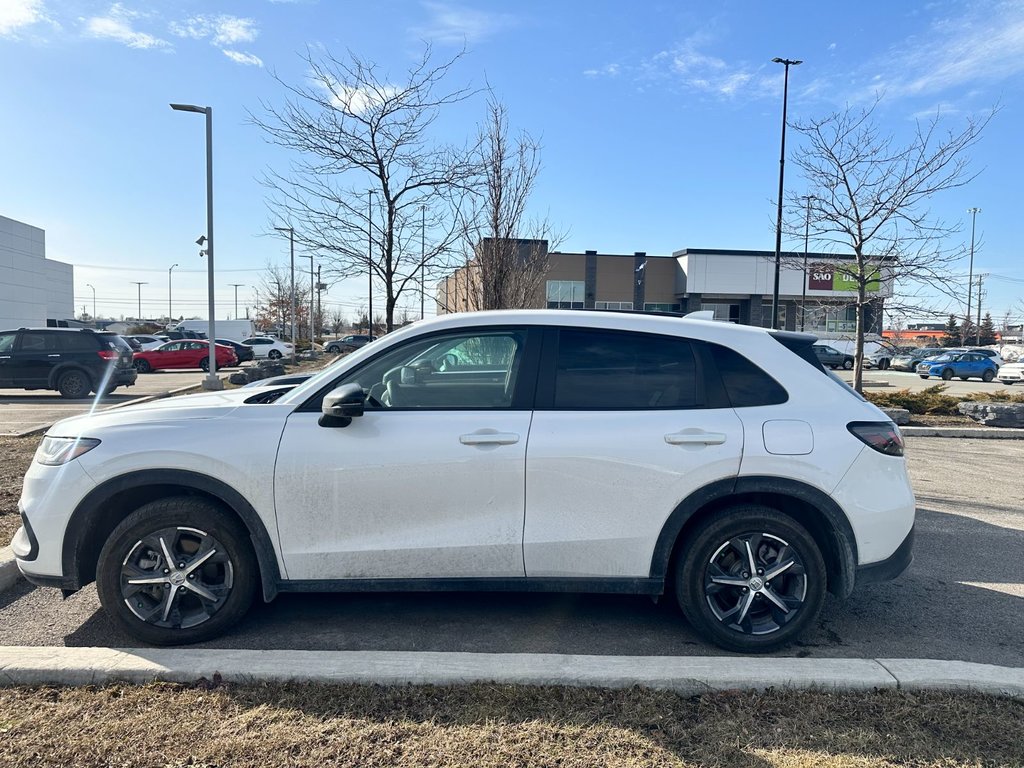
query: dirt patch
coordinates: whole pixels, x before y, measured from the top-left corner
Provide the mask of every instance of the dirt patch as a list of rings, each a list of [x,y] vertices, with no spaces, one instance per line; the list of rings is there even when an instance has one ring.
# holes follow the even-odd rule
[[[140,687],[0,689],[0,764],[14,766],[316,766],[600,766],[787,766],[844,767],[1021,765],[1024,761],[1024,703],[993,697],[888,691],[854,694],[805,692],[723,693],[686,698],[669,692],[477,685],[459,687],[282,685],[186,687],[158,684]]]
[[[41,437],[35,436],[24,438],[0,436],[0,501],[0,548],[7,545],[21,524],[17,504],[21,494],[23,477],[28,469]]]

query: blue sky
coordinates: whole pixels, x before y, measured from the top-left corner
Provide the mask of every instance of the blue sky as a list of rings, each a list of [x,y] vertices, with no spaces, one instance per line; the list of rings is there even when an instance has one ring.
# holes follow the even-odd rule
[[[259,178],[266,167],[285,169],[289,157],[267,143],[246,116],[264,101],[280,104],[285,94],[269,73],[298,84],[307,74],[299,55],[308,46],[344,56],[347,49],[400,76],[430,41],[439,60],[467,47],[451,76],[450,85],[491,86],[508,108],[513,125],[543,139],[543,165],[532,208],[571,232],[562,250],[666,254],[683,247],[773,249],[783,68],[769,62],[775,56],[805,60],[790,77],[790,119],[816,116],[884,94],[876,114],[883,129],[903,137],[938,110],[952,130],[999,103],[1002,108],[971,155],[977,179],[932,201],[934,214],[966,225],[952,246],[971,237],[967,207],[980,206],[975,272],[989,273],[984,308],[998,318],[1007,310],[1023,316],[1024,266],[1016,240],[1022,170],[1021,98],[1024,94],[1024,3],[987,0],[919,3],[736,2],[486,2],[294,0],[181,0],[102,2],[87,0],[1,0],[0,63],[4,119],[0,121],[0,214],[46,229],[48,256],[76,264],[76,305],[91,308],[93,284],[100,315],[135,314],[138,281],[142,281],[143,314],[167,311],[167,268],[174,263],[175,314],[205,315],[205,265],[193,240],[206,229],[202,116],[171,112],[168,101],[214,106],[218,317],[234,314],[232,283],[239,283],[239,315],[267,262],[287,263],[287,244],[263,234],[271,224]],[[438,140],[462,143],[485,114],[483,95],[451,109],[438,124]],[[365,301],[363,280],[334,284],[324,302],[352,313]],[[787,175],[787,190],[801,189],[795,170]],[[406,302],[418,312],[418,295]]]

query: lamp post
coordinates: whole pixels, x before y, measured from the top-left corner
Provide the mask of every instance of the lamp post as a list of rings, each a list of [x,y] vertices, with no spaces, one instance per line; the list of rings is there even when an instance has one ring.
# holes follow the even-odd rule
[[[290,251],[290,269],[291,291],[291,332],[292,354],[292,363],[295,363],[296,345],[296,312],[295,272],[294,253],[294,229],[291,227],[274,227],[275,230],[289,233]]]
[[[968,289],[967,308],[963,338],[966,343],[967,337],[967,332],[971,318],[971,312],[973,289],[973,262],[975,243],[975,231],[976,215],[982,210],[977,207],[972,207],[966,211],[972,215],[972,228],[970,252]],[[980,306],[980,289],[979,287],[979,308]]]
[[[90,284],[86,284],[86,286],[92,289],[93,295],[93,321],[94,327],[98,328],[97,320],[96,307],[96,291],[94,287]]]
[[[141,304],[141,286],[148,284],[148,282],[130,281],[137,285],[138,289],[138,311],[137,318],[140,323],[142,321]]]
[[[212,107],[202,107],[194,105],[171,103],[171,108],[177,111],[192,112],[205,115],[206,145],[206,178],[207,228],[205,236],[208,280],[209,367],[207,375],[203,382],[203,389],[214,391],[223,389],[223,385],[216,373],[216,368],[214,280],[214,232],[213,209],[213,159],[212,136]]]
[[[421,205],[421,270],[421,321],[425,316],[425,205]]]
[[[228,285],[234,287],[234,319],[237,320],[238,318],[238,287],[244,287],[245,284],[230,284]]]
[[[781,249],[784,179],[785,143],[787,119],[788,85],[788,74],[790,66],[800,65],[802,60],[791,60],[777,57],[772,59],[773,63],[783,64],[785,68],[780,160],[778,199],[777,206],[777,224],[776,239],[771,329],[778,329],[778,314]]]
[[[371,342],[373,339],[373,306],[372,293],[373,289],[372,270],[372,201],[375,190],[368,190],[368,252],[367,256],[368,276],[368,337]]]
[[[315,310],[316,300],[316,284],[314,276],[314,256],[311,251],[309,255],[310,261],[310,287],[311,285],[309,314],[310,320],[310,354],[315,360],[316,356],[314,345],[316,333],[315,329],[316,321],[316,314]]]
[[[175,262],[168,270],[168,325],[173,322],[172,305],[172,284],[171,277],[173,269],[179,265]]]
[[[800,329],[802,333],[805,329],[805,310],[808,268],[809,221],[810,217],[810,203],[814,196],[806,196],[803,198],[806,202],[805,231],[805,241],[803,265],[803,277],[801,306],[800,308],[801,316]]]

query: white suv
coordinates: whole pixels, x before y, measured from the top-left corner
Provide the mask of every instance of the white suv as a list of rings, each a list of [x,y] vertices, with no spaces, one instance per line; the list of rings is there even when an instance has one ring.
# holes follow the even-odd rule
[[[811,348],[815,337],[702,320],[624,313],[555,310],[456,314],[409,326],[360,349],[299,386],[185,396],[63,420],[49,430],[25,479],[20,505],[24,521],[12,544],[23,574],[34,583],[75,591],[95,579],[104,609],[132,636],[155,645],[197,642],[232,629],[257,594],[270,601],[280,591],[465,590],[579,591],[674,595],[688,620],[710,641],[734,651],[766,651],[787,643],[814,624],[827,591],[844,597],[859,583],[894,578],[910,564],[915,509],[898,430],[882,413],[821,367]]]

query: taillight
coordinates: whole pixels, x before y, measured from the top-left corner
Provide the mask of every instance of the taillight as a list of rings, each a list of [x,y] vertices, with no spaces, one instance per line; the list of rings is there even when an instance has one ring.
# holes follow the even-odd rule
[[[108,361],[118,359],[119,355],[118,351],[106,349],[98,351],[98,355],[103,359]]]
[[[901,434],[894,423],[887,421],[882,422],[852,422],[847,425],[848,431],[869,446],[882,453],[893,456],[904,456],[904,444]]]

